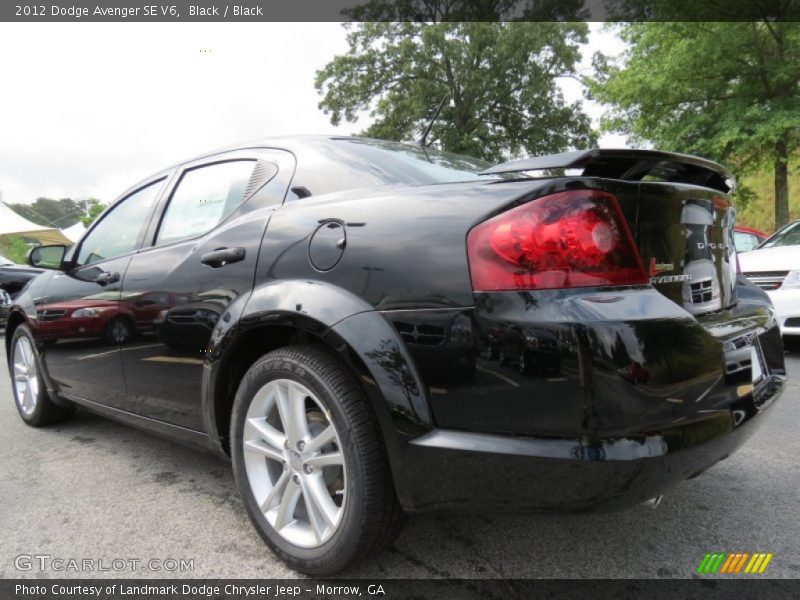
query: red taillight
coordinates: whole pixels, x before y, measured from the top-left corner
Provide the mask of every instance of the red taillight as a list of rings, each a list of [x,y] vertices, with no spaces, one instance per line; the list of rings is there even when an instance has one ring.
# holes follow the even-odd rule
[[[473,289],[477,291],[524,290],[598,286],[643,284],[649,282],[616,199],[611,194],[594,190],[570,190],[539,198],[496,216],[474,227],[467,236],[469,263]]]

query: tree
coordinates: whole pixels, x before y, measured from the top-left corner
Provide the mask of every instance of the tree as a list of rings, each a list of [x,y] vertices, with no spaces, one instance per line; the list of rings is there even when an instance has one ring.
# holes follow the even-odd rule
[[[369,110],[376,121],[362,134],[389,140],[418,140],[430,125],[427,142],[442,149],[482,157],[495,162],[526,152],[536,155],[593,144],[594,134],[580,102],[567,103],[558,86],[559,77],[576,77],[575,67],[580,58],[579,45],[586,41],[588,29],[585,23],[520,23],[454,22],[434,23],[401,22],[347,24],[349,52],[336,57],[316,75],[316,88],[323,97],[319,105],[335,125],[344,120],[355,123],[359,111]]]
[[[89,203],[87,213],[83,216],[80,219],[84,226],[89,227],[100,214],[106,209],[106,205],[101,202],[98,199],[92,198],[88,200]]]
[[[498,21],[524,20],[529,21],[586,21],[592,14],[586,9],[585,0],[373,0],[341,11],[347,20],[360,22],[393,21],[435,22]]]
[[[603,122],[603,129],[625,132],[638,142],[648,141],[663,149],[694,153],[730,164],[740,172],[754,172],[768,165],[773,170],[775,223],[777,228],[789,221],[789,159],[797,155],[800,144],[800,23],[774,20],[766,17],[748,22],[663,22],[631,23],[620,26],[621,35],[629,47],[618,62],[601,55],[595,56],[596,78],[589,83],[591,94],[611,107]]]
[[[17,264],[25,264],[30,245],[25,240],[22,236],[14,235],[5,235],[0,238],[0,254]]]
[[[76,223],[83,214],[83,207],[74,200],[67,198],[57,200],[41,197],[30,204],[15,203],[7,205],[20,215],[36,224],[48,227],[66,228]]]

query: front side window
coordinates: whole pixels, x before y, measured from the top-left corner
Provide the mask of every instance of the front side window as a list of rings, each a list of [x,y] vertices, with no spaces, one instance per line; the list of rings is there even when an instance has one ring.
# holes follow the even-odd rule
[[[141,230],[157,197],[163,180],[159,180],[135,192],[114,207],[88,234],[82,242],[77,261],[78,265],[87,265],[118,256],[134,250]]]
[[[192,238],[207,233],[234,211],[243,201],[245,192],[255,165],[254,160],[240,160],[226,162],[195,168],[185,172],[172,195],[158,232],[157,241],[159,245]]]

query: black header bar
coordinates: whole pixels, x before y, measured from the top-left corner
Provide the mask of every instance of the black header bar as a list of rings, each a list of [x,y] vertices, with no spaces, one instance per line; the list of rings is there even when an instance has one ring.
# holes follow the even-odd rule
[[[279,22],[360,21],[421,21],[430,22],[453,21],[722,21],[800,21],[800,0],[452,0],[257,0],[234,2],[223,0],[198,1],[174,0],[137,2],[133,0],[89,0],[37,1],[3,0],[0,4],[0,22]]]

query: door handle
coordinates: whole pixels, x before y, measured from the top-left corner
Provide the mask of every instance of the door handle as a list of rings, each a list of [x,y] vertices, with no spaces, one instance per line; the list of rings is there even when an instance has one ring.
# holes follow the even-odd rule
[[[201,262],[213,268],[218,268],[226,266],[226,265],[244,260],[246,253],[244,248],[236,247],[238,248],[220,248],[210,252],[206,253],[201,256]]]
[[[101,286],[105,286],[111,283],[115,283],[119,281],[120,277],[119,273],[115,272],[102,272],[96,277],[94,281]]]

